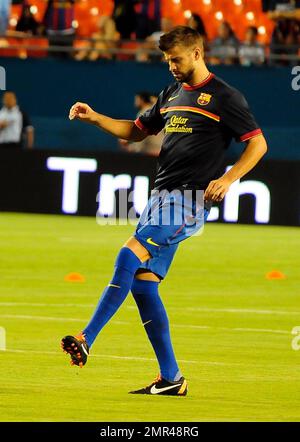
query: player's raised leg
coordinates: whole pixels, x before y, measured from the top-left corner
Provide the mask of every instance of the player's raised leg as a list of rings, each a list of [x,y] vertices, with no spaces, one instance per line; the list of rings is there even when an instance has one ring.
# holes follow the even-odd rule
[[[115,264],[113,277],[110,282],[104,290],[96,309],[89,323],[79,335],[75,336],[68,335],[62,339],[61,345],[63,350],[71,356],[71,364],[81,366],[85,365],[90,348],[100,331],[116,312],[125,299],[131,287],[135,273],[142,263],[146,261],[150,258],[150,253],[133,237],[127,241],[118,254]]]

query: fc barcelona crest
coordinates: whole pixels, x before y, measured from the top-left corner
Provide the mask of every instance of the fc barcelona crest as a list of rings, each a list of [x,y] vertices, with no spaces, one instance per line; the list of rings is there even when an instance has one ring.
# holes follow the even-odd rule
[[[205,105],[209,104],[210,101],[212,97],[212,95],[205,93],[201,93],[197,100],[197,103],[204,106]]]

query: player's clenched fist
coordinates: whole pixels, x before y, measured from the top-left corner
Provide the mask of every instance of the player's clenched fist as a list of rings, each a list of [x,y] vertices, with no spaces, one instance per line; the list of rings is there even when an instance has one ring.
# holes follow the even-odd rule
[[[69,119],[72,120],[76,118],[76,119],[90,123],[94,123],[95,121],[96,113],[89,105],[85,103],[77,102],[71,108],[69,114]]]

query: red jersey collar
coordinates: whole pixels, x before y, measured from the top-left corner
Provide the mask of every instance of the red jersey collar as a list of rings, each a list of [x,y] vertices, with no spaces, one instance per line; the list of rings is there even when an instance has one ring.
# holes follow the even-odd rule
[[[208,76],[201,82],[195,85],[191,86],[187,85],[188,84],[183,84],[183,89],[188,90],[190,91],[195,90],[201,87],[202,87],[210,81],[215,76],[214,74],[210,72]]]

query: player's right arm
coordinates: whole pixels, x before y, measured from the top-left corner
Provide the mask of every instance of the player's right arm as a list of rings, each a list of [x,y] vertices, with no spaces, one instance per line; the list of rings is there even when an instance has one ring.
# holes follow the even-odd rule
[[[70,120],[76,119],[84,122],[92,124],[106,132],[114,136],[125,140],[136,141],[141,141],[147,137],[147,134],[136,126],[135,122],[130,120],[120,120],[114,119],[96,112],[88,105],[85,103],[77,102],[71,107],[69,115]]]

